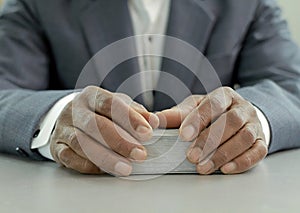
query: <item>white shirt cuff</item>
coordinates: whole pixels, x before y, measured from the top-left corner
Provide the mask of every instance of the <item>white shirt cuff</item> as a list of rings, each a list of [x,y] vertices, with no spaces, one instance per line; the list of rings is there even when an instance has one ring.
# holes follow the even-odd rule
[[[42,119],[39,127],[40,131],[37,137],[33,139],[31,146],[31,149],[38,149],[41,155],[51,160],[53,160],[53,158],[50,151],[50,137],[51,135],[56,122],[60,114],[68,103],[72,101],[78,93],[73,93],[71,94],[66,96],[60,99],[49,111]]]
[[[258,108],[254,106],[258,117],[260,121],[262,126],[263,132],[264,133],[267,146],[269,147],[270,141],[270,127],[268,122],[265,116],[262,112],[262,111],[258,109]]]

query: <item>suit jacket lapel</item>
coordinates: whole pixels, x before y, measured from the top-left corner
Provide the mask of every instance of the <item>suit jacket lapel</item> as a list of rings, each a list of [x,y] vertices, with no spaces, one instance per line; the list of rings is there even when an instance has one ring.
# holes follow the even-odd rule
[[[79,17],[86,41],[92,55],[96,54],[98,51],[109,44],[119,40],[133,35],[133,29],[127,4],[127,1],[111,0],[110,1],[100,0],[95,1],[89,0],[84,0],[88,2],[85,6],[81,6],[81,11]]]
[[[89,0],[81,0],[80,2],[75,1],[77,12],[79,9],[79,22],[81,26],[83,34],[90,52],[91,57],[93,56],[103,48],[117,41],[133,35],[133,28],[128,8],[127,1],[123,0],[99,0],[95,1]],[[106,58],[102,58],[104,61],[100,63],[98,59],[94,62],[98,78],[97,80],[93,79],[88,79],[94,82],[102,82],[101,86],[111,91],[123,92],[133,96],[140,91],[141,85],[137,78],[131,84],[137,85],[133,88],[123,87],[124,91],[118,89],[119,86],[131,76],[139,72],[138,60],[134,59],[128,60],[114,68],[108,75],[104,74],[103,67],[105,67],[109,64],[113,63],[114,55],[111,55]],[[132,55],[136,53],[135,43],[132,42],[126,46],[125,54]],[[142,102],[139,96],[138,101]],[[130,92],[125,90],[130,89]]]
[[[133,35],[133,28],[126,0],[95,1],[89,0],[79,0],[74,3],[75,11],[79,14],[78,18],[88,47],[90,51],[91,57],[100,50],[106,46],[116,41]],[[214,2],[214,0],[205,1],[201,0],[172,0],[167,35],[180,39],[194,46],[202,52],[204,52],[206,47],[215,22],[215,17],[208,2]],[[110,73],[101,86],[112,91],[116,91],[118,87],[129,77],[139,72],[138,59],[133,59],[124,63]],[[178,63],[168,59],[164,59],[162,65],[162,70],[171,74],[179,78],[189,89],[193,85],[194,77],[192,73],[187,73],[182,66],[178,66]],[[154,108],[157,110],[169,107],[174,104],[165,96],[158,92],[155,96]],[[162,78],[158,83],[158,91],[161,87],[168,95],[168,91],[174,88],[173,82]],[[139,79],[135,79],[136,82],[132,82],[135,91],[118,91],[135,94],[142,90]],[[99,70],[99,78],[97,81],[102,82],[104,77]],[[165,51],[172,51],[172,48],[166,43]],[[133,43],[132,46],[128,51],[136,51]],[[181,94],[181,97],[175,99],[183,99],[187,94]],[[99,67],[97,64],[97,70],[101,69],[101,63]],[[142,102],[140,96],[137,101]]]
[[[170,36],[175,37],[184,41],[195,47],[200,51],[204,53],[208,43],[210,35],[214,26],[216,17],[211,10],[211,0],[207,1],[199,0],[172,0],[171,6],[169,22],[167,30],[167,35]],[[166,72],[177,77],[179,79],[180,79],[190,90],[195,79],[193,74],[182,66],[172,60],[164,58],[162,65],[162,71]],[[155,110],[159,110],[170,107],[172,105],[176,104],[163,94],[161,92],[157,92],[155,96]],[[158,83],[157,89],[165,91],[168,94],[174,94],[174,89],[176,86],[172,80],[168,80],[161,78]],[[166,42],[165,52],[174,51],[174,47]],[[189,94],[177,93],[179,97],[175,97],[176,100],[183,99]],[[176,50],[181,54],[185,52],[180,53],[180,50]]]

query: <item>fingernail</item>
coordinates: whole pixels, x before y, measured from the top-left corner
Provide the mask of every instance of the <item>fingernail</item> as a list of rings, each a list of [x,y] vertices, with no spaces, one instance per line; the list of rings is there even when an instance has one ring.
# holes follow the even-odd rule
[[[149,133],[150,129],[148,127],[141,125],[137,127],[136,130],[138,133],[143,134]]]
[[[115,173],[116,171],[119,175],[124,176],[128,176],[130,175],[132,171],[132,167],[125,163],[120,161],[121,162],[119,162],[116,164],[114,170],[115,168]]]
[[[214,168],[214,164],[210,159],[208,162],[203,165],[199,164],[198,163],[197,170],[200,174],[208,174],[214,171],[211,170]]]
[[[235,162],[230,162],[228,163],[227,164],[223,166],[222,171],[224,173],[230,173],[234,171],[235,169],[236,171],[237,165]]]
[[[159,124],[159,117],[155,114],[151,113],[149,119],[149,123],[153,129],[154,129],[158,128]]]
[[[189,125],[186,127],[185,126],[181,132],[181,136],[182,136],[184,140],[189,141],[193,139],[196,132],[195,128],[193,127],[195,126]]]
[[[134,148],[131,152],[130,154],[130,158],[134,160],[145,160],[147,156],[147,153],[143,150],[138,148]]]
[[[199,162],[200,157],[202,154],[202,150],[198,147],[194,147],[188,154],[188,158],[192,163],[196,163]]]

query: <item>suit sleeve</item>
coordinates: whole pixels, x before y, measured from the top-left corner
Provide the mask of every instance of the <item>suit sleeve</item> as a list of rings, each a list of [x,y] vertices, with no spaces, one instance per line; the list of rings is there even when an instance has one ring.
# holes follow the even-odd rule
[[[271,153],[282,150],[300,147],[300,57],[300,52],[298,47],[292,40],[286,21],[282,18],[280,10],[275,0],[259,0],[259,4],[257,8],[254,20],[249,29],[240,57],[238,68],[238,81],[241,86],[237,91],[245,98],[251,102],[261,110],[265,115],[270,125],[271,135],[271,141],[269,153]]]
[[[37,129],[40,120],[45,113],[54,105],[56,101],[72,92],[70,91],[44,91],[49,87],[50,67],[50,59],[46,39],[43,34],[43,30],[38,21],[37,14],[34,8],[34,2],[30,0],[8,0],[5,4],[1,12],[0,19],[0,128],[0,152],[15,154],[20,153],[31,158],[36,159],[44,159],[35,151],[30,149],[33,136]]]

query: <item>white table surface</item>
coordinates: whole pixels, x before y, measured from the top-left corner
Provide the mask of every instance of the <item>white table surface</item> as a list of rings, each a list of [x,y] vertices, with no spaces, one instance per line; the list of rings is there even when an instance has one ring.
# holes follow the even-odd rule
[[[253,213],[262,212],[300,212],[300,150],[294,150],[275,154],[268,157],[254,169],[244,174],[230,176],[220,175],[201,176],[197,175],[167,175],[144,181],[138,181],[126,180],[109,176],[94,176],[82,175],[59,167],[53,162],[38,162],[26,161],[6,155],[0,155],[0,213],[31,212],[48,213],[60,212],[73,213],[80,212],[84,213],[95,212],[194,212],[249,212]]]

